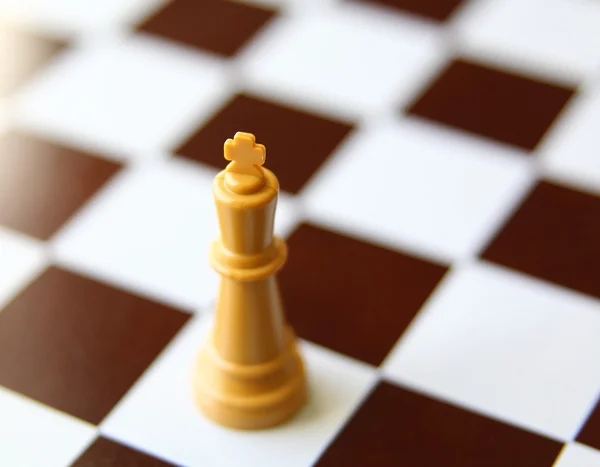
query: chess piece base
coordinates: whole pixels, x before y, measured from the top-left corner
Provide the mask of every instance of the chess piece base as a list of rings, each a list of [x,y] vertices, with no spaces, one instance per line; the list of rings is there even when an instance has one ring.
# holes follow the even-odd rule
[[[288,330],[287,346],[282,355],[272,361],[255,365],[242,365],[224,361],[218,355],[210,338],[198,356],[193,381],[196,406],[210,419],[216,423],[229,428],[241,430],[254,430],[271,428],[286,422],[296,414],[306,401],[307,393],[305,370],[303,362],[297,351],[292,331]]]

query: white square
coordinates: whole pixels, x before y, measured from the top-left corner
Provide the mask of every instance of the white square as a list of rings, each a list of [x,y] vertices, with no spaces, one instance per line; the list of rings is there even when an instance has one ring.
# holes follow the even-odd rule
[[[597,30],[600,19],[600,6],[597,2],[584,0],[486,0],[473,3],[474,8],[464,17],[457,30],[462,42],[461,47],[463,51],[481,57],[485,60],[498,61],[534,74],[541,74],[575,83],[600,71],[600,35]]]
[[[408,248],[423,255],[437,258],[446,262],[473,254],[502,221],[532,181],[533,176],[528,161],[510,149],[450,131],[444,131],[416,121],[404,121],[377,125],[354,134],[306,188],[304,195],[309,217],[316,222],[340,228],[398,248]]]
[[[568,443],[565,447],[553,467],[596,467],[600,466],[600,451],[594,449],[590,447],[576,443]]]
[[[87,1],[71,0],[0,0],[0,12],[3,18],[26,25],[33,28],[45,30],[57,34],[66,36],[91,34],[130,24],[138,21],[165,2],[167,0],[130,0],[126,1],[118,0]]]
[[[412,22],[398,15],[383,15],[367,9],[363,10],[350,5],[345,5],[281,19],[261,35],[244,54],[242,65],[246,86],[294,100],[301,105],[354,116],[395,108],[402,99],[407,99],[422,86],[423,78],[433,73],[433,67],[440,63],[442,50],[437,42],[441,39],[430,25]]]
[[[144,158],[170,147],[184,135],[203,117],[212,112],[226,96],[222,63],[207,57],[141,36],[130,38],[116,36],[109,39],[84,42],[55,61],[48,71],[26,89],[17,107],[17,117],[22,125],[41,132],[76,141],[81,140],[81,146],[98,145],[104,149],[132,157]]]
[[[166,161],[157,161],[128,168],[107,185],[104,190],[55,236],[52,243],[55,260],[74,269],[79,269],[152,297],[193,310],[209,302],[218,292],[218,275],[209,267],[208,252],[210,244],[218,234],[218,224],[211,186],[217,172],[191,162],[173,159]],[[280,198],[277,210],[275,229],[278,233],[287,232],[295,221],[293,205]]]
[[[465,265],[454,270],[446,277],[413,324],[385,361],[385,373],[392,378],[494,417],[557,439],[570,440],[576,434],[600,391],[600,372],[596,371],[600,349],[600,302],[511,271],[484,263]]]
[[[0,465],[4,466],[35,467],[63,467],[72,463],[93,440],[96,434],[95,427],[68,415],[0,387],[0,460]]]
[[[101,432],[113,438],[167,459],[177,464],[223,466],[240,465],[240,459],[244,460],[243,465],[249,467],[307,466],[313,463],[375,383],[377,374],[374,368],[302,341],[301,349],[311,383],[309,402],[293,420],[272,430],[242,432],[223,428],[209,421],[195,408],[191,391],[191,377],[194,361],[211,323],[211,319],[201,319],[198,314],[190,324],[144,375],[101,425]]]
[[[42,270],[47,263],[46,256],[43,243],[28,237],[0,228],[0,310],[7,303],[31,280]]]
[[[6,131],[7,131],[10,126],[10,118],[9,114],[8,107],[0,98],[0,136]]]
[[[600,85],[593,89],[582,89],[574,98],[572,105],[559,120],[538,151],[542,166],[547,175],[564,182],[569,183],[600,192],[600,159],[599,155],[600,139]]]

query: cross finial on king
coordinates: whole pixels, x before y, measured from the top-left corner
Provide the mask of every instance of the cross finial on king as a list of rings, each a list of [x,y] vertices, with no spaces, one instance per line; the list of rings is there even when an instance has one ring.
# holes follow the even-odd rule
[[[224,155],[226,160],[231,161],[226,168],[225,181],[226,185],[230,190],[240,194],[246,194],[254,192],[261,188],[264,183],[264,173],[262,167],[266,158],[266,150],[264,145],[257,144],[253,134],[242,132],[237,132],[233,139],[227,139],[224,145]]]
[[[262,176],[262,169],[260,168],[264,163],[266,150],[264,145],[256,144],[254,135],[249,133],[241,132],[237,132],[233,139],[227,139],[224,146],[225,159],[233,162],[227,166],[227,172],[234,172],[257,176]]]

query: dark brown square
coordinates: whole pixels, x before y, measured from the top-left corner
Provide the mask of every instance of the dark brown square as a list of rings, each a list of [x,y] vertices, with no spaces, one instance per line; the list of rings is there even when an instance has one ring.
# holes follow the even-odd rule
[[[594,448],[600,450],[600,399],[599,397],[595,407],[577,436],[576,441]]]
[[[120,466],[125,467],[175,467],[175,465],[129,447],[103,437],[99,437],[81,455],[70,467],[116,467]]]
[[[320,229],[303,223],[289,238],[289,260],[278,276],[288,318],[298,335],[303,338],[374,365],[379,365],[399,338],[447,270],[445,267]]]
[[[50,237],[106,182],[120,169],[121,165],[103,159],[94,155],[48,141],[33,135],[16,132],[10,132],[0,138],[0,224],[4,225],[41,239],[46,240]]]
[[[2,69],[0,76],[0,97],[5,97],[15,91],[53,58],[65,47],[65,43],[23,30],[0,24],[0,62]]]
[[[265,166],[276,173],[283,190],[296,194],[317,170],[324,161],[353,128],[351,124],[329,119],[292,108],[269,102],[252,96],[241,94],[233,97],[206,125],[202,127],[177,149],[176,153],[190,159],[206,163],[218,169],[223,169],[223,146],[227,138],[232,138],[237,131],[245,131],[255,135],[258,143],[265,145],[267,149],[266,162]]]
[[[513,216],[499,232],[482,254],[483,258],[557,284],[600,298],[600,230],[600,198],[593,195],[581,192],[545,181],[540,181],[534,188]]]
[[[0,384],[93,424],[98,425],[188,319],[189,314],[147,300],[55,267],[50,267],[0,312]]]
[[[328,448],[317,463],[318,467],[354,465],[429,467],[433,466],[458,467],[551,467],[564,445],[558,442],[444,403],[404,389],[383,381],[374,390]]]
[[[139,25],[138,30],[163,37],[182,44],[199,48],[227,57],[233,56],[268,22],[275,16],[276,11],[245,4],[224,0],[174,0],[169,2],[160,10]]]
[[[354,2],[379,5],[386,7],[413,14],[426,18],[438,21],[447,21],[459,5],[463,4],[465,0],[348,0]]]
[[[492,139],[529,150],[535,148],[559,113],[575,92],[571,89],[565,88],[465,61],[460,58],[451,62],[417,101],[407,110],[408,114],[421,117]]]

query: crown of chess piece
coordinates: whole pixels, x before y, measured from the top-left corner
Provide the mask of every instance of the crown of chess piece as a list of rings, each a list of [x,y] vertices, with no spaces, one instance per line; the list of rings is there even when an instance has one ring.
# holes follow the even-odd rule
[[[211,246],[209,255],[211,266],[222,277],[216,307],[214,324],[199,354],[194,370],[194,390],[196,402],[202,412],[216,423],[231,428],[249,430],[270,428],[288,420],[301,408],[307,397],[305,366],[298,351],[294,332],[286,321],[283,305],[275,275],[286,261],[287,249],[283,240],[274,234],[274,222],[279,186],[276,176],[263,166],[265,159],[265,146],[256,143],[253,134],[239,132],[224,144],[225,159],[231,162],[216,176],[213,186],[213,196],[216,204],[220,234]]]

